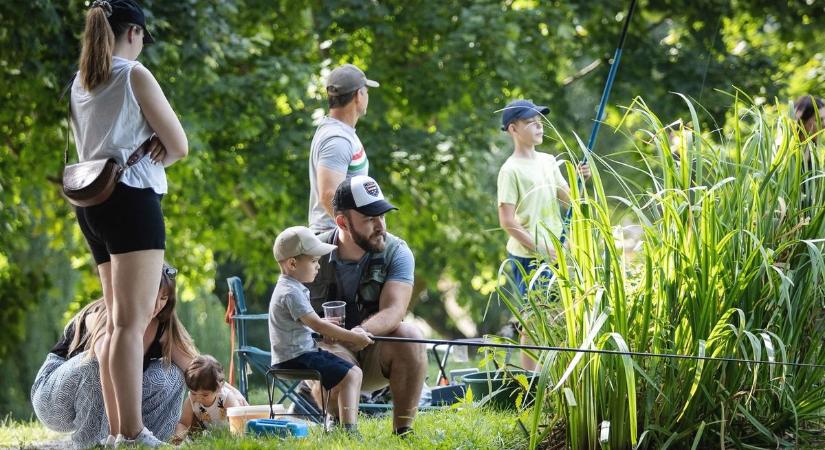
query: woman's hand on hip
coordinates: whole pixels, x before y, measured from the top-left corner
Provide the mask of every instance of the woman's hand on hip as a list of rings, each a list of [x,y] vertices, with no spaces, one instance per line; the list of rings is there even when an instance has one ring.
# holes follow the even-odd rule
[[[158,137],[155,134],[150,140],[148,147],[148,153],[149,157],[153,164],[161,163],[162,164],[166,158],[168,153],[165,147]]]

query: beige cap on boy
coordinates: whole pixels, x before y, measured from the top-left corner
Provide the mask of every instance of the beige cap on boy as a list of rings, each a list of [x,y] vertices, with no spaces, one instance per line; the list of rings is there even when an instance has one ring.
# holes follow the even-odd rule
[[[281,261],[301,255],[318,256],[322,256],[330,253],[336,246],[322,242],[309,228],[301,226],[295,226],[286,229],[277,236],[273,248],[273,252],[276,260]]]

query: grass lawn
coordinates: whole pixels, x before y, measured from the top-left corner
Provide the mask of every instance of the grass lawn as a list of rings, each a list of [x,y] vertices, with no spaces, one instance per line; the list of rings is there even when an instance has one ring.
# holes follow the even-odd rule
[[[354,439],[343,433],[335,431],[325,434],[317,427],[312,428],[307,438],[282,440],[275,438],[237,438],[225,432],[201,437],[182,447],[196,449],[219,448],[238,449],[279,448],[302,449],[429,449],[518,449],[526,447],[526,439],[517,422],[514,412],[500,412],[482,408],[469,407],[458,410],[445,410],[420,413],[415,422],[415,432],[413,436],[402,439],[391,434],[391,420],[390,416],[378,418],[361,418],[358,425],[363,440]],[[53,449],[70,448],[68,436],[48,431],[38,421],[24,422],[4,420],[0,429],[0,448],[49,448]]]
[[[66,435],[61,433],[53,432],[43,427],[41,423],[35,419],[31,421],[17,421],[6,418],[0,421],[0,448],[37,448],[30,445],[34,442],[49,441],[64,439]]]
[[[391,434],[391,417],[370,417],[362,416],[359,420],[359,430],[364,440],[357,440],[335,431],[325,434],[316,427],[311,428],[309,438],[284,440],[276,439],[237,438],[226,432],[202,437],[182,447],[199,449],[214,448],[232,448],[241,449],[264,448],[277,448],[336,449],[362,448],[367,449],[421,449],[513,449],[526,448],[527,438],[516,421],[516,413],[497,411],[479,407],[466,406],[461,409],[421,412],[416,419],[414,436],[402,439]],[[72,448],[68,435],[47,430],[36,418],[26,421],[0,418],[0,449],[11,448],[29,449],[42,448],[54,450]],[[250,378],[251,386],[249,394],[249,403],[261,405],[269,403],[262,377],[252,374]],[[459,361],[451,357],[448,365],[450,370],[478,366],[482,355],[473,352]],[[428,351],[429,362],[427,385],[433,385],[438,378],[438,369],[432,354]]]

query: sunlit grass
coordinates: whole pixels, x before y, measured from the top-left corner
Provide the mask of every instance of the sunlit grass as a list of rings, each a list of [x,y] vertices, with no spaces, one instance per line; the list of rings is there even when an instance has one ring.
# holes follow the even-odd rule
[[[51,431],[42,426],[36,419],[29,421],[14,420],[8,417],[0,420],[0,448],[23,448],[31,446],[35,442],[67,439],[67,435]]]
[[[455,449],[521,449],[526,447],[526,437],[517,425],[514,413],[469,407],[459,410],[432,411],[420,414],[416,419],[413,435],[403,439],[392,435],[391,418],[361,418],[359,422],[360,440],[338,431],[324,433],[319,427],[312,427],[309,437],[288,439],[246,437],[241,439],[224,432],[202,436],[180,448],[195,449],[274,449],[279,448],[302,449]],[[69,439],[64,435],[48,432],[37,422],[19,422],[5,421],[0,429],[0,448],[36,448],[35,443],[59,439]]]
[[[311,431],[310,436],[304,439],[292,439],[284,441],[262,439],[241,441],[225,436],[210,438],[197,442],[194,448],[260,448],[277,448],[312,449],[388,448],[397,449],[455,449],[459,448],[476,449],[512,449],[525,448],[526,444],[525,436],[516,426],[514,413],[495,412],[490,410],[470,408],[462,411],[435,411],[420,414],[416,419],[414,436],[403,439],[391,434],[391,421],[389,417],[377,419],[363,419],[359,421],[359,428],[362,438],[358,439],[341,432],[325,433],[316,427]]]

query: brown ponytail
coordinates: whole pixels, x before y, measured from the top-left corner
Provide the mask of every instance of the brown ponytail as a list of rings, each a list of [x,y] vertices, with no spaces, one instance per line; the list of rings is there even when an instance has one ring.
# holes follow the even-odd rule
[[[82,42],[82,47],[79,65],[80,79],[81,85],[85,90],[90,91],[109,80],[111,70],[112,58],[115,42],[115,35],[107,19],[106,12],[102,7],[92,7],[87,13]]]

